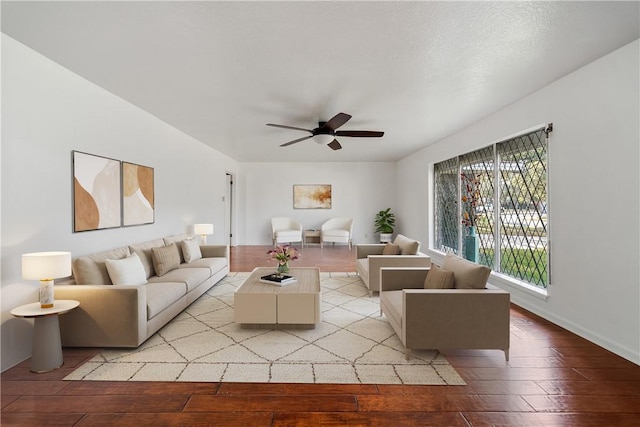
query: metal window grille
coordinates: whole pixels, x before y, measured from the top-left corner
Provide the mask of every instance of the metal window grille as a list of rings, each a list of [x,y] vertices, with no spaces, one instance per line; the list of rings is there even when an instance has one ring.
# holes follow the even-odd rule
[[[458,201],[459,169],[458,158],[454,158],[434,165],[436,204],[435,205],[435,247],[444,252],[449,253],[458,253],[460,248],[459,235],[459,214]]]
[[[435,197],[434,240],[436,248],[461,255],[465,253],[465,236],[472,224],[479,238],[479,257],[476,262],[508,275],[539,287],[546,288],[549,281],[549,264],[547,182],[547,137],[552,128],[549,126],[434,165],[434,193]]]

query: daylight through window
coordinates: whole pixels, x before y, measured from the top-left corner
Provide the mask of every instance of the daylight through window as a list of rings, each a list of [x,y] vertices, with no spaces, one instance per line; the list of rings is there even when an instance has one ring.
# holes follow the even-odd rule
[[[548,210],[547,195],[547,159],[548,135],[551,130],[551,124],[529,133],[438,163],[434,164],[434,192],[435,198],[434,239],[435,249],[449,253],[455,253],[473,261],[488,266],[494,270],[539,287],[546,288],[549,280]]]

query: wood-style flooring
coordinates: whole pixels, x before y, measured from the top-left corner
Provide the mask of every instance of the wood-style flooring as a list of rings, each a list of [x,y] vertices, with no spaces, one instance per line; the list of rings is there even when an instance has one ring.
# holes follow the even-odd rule
[[[58,370],[43,374],[30,373],[28,360],[1,374],[1,426],[246,426],[427,426],[640,426],[640,367],[516,306],[511,307],[511,361],[505,362],[502,351],[444,351],[445,356],[468,384],[464,386],[265,384],[224,383],[94,382],[62,381],[63,377],[97,353],[99,349],[64,349],[65,365]],[[317,265],[324,271],[355,271],[355,248],[351,252],[343,246],[305,248],[296,266]],[[274,265],[266,254],[267,246],[240,246],[231,249],[231,271],[250,271],[255,267]]]

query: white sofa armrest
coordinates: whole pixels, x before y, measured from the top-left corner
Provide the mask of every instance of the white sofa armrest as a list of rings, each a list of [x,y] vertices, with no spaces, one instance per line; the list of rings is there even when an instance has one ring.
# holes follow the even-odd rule
[[[380,270],[380,292],[395,290],[410,289],[424,289],[424,282],[430,270],[430,267],[382,267]]]
[[[356,247],[356,258],[359,259],[366,258],[370,255],[382,255],[385,245],[383,244],[357,244]]]
[[[205,258],[223,257],[229,259],[229,245],[201,245],[200,247],[202,255]]]
[[[138,286],[92,285],[56,285],[54,289],[56,299],[72,299],[80,302],[79,307],[61,316],[60,321],[61,337],[63,346],[115,347],[137,347],[146,339],[147,328],[146,285]]]
[[[370,292],[380,292],[380,272],[383,267],[393,267],[397,268],[402,267],[430,267],[431,263],[430,257],[422,253],[418,253],[417,255],[368,255],[369,282],[367,285],[369,288]]]

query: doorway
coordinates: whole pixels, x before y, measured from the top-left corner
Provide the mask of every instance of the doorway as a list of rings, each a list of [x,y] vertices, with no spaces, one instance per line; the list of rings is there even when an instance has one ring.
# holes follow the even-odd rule
[[[233,175],[227,171],[226,176],[226,193],[224,197],[225,209],[225,236],[227,236],[227,243],[229,246],[233,246],[233,191]]]

